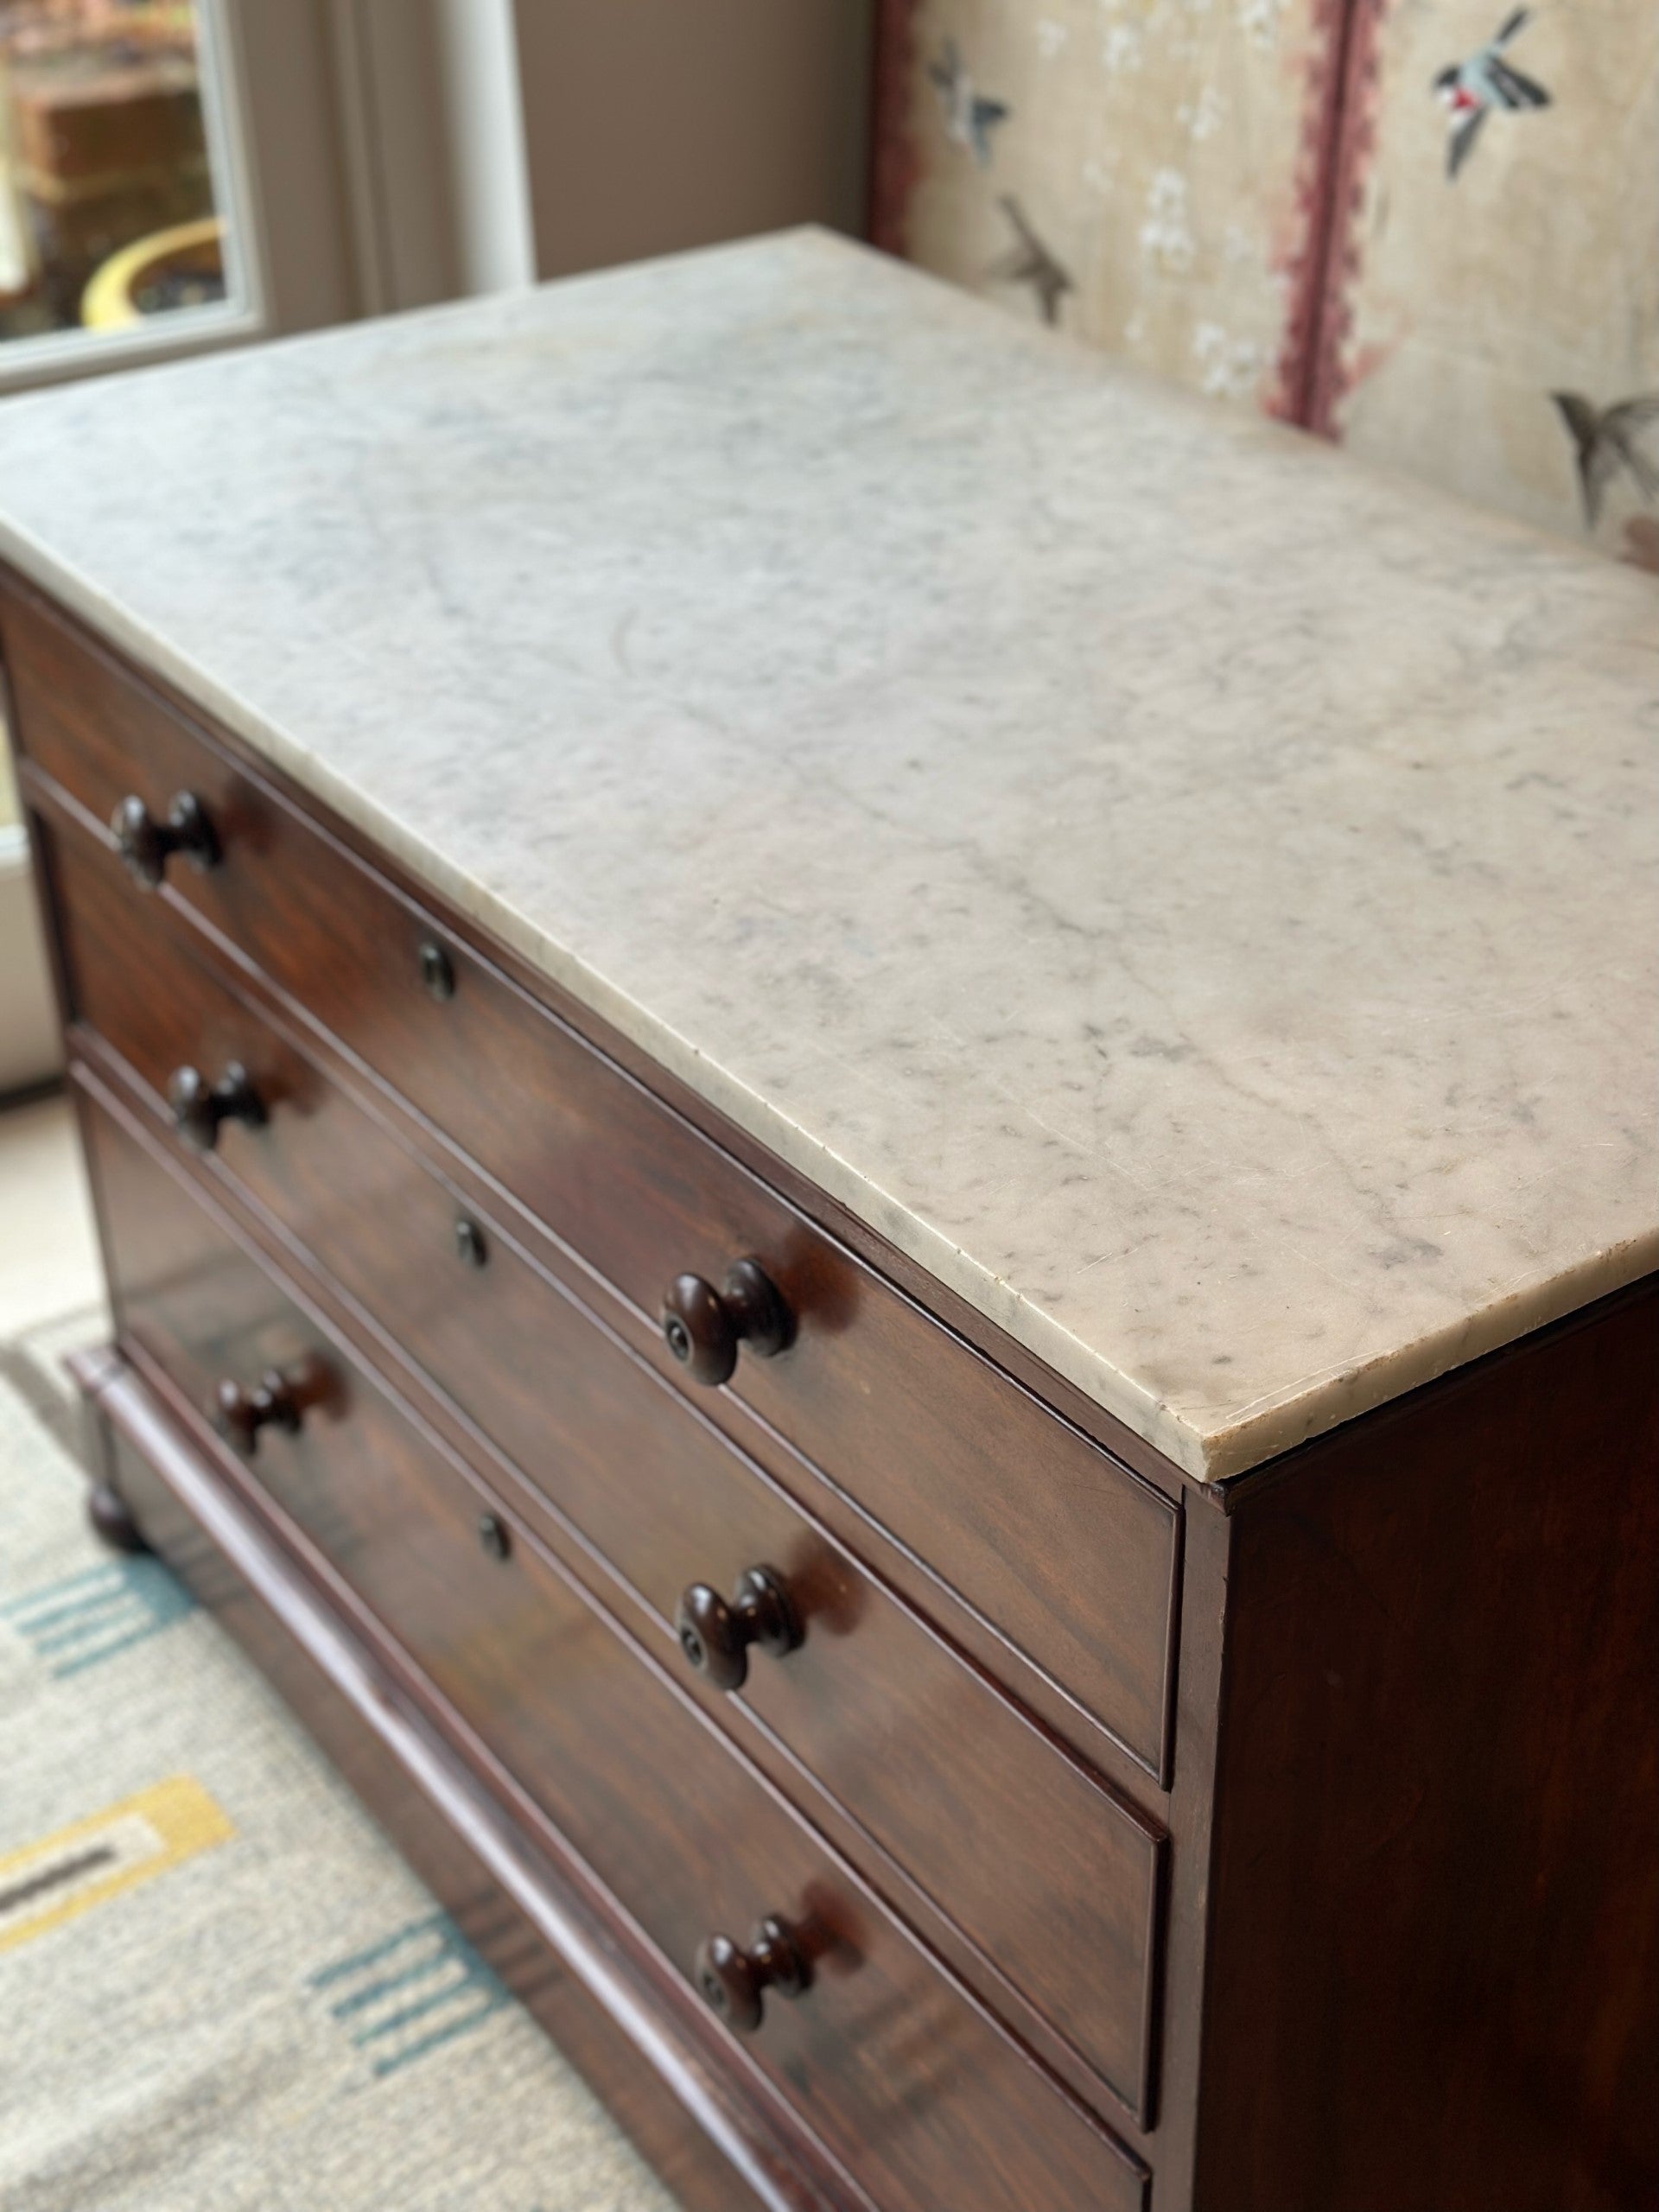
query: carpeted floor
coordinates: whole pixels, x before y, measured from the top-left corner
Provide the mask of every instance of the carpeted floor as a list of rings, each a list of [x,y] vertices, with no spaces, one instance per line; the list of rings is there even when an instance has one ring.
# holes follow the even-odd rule
[[[10,1328],[0,1362],[0,2212],[673,2212],[670,2201],[587,2091],[373,1827],[252,1669],[159,1562],[111,1555],[85,1529],[77,1419],[58,1364],[64,1350],[99,1332],[95,1311]]]

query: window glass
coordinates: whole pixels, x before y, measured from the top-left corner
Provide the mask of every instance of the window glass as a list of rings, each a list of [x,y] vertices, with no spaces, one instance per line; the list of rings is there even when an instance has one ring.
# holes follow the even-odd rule
[[[214,308],[227,298],[226,208],[214,153],[223,120],[201,8],[189,0],[0,0],[0,345],[63,333],[132,331],[153,319]]]

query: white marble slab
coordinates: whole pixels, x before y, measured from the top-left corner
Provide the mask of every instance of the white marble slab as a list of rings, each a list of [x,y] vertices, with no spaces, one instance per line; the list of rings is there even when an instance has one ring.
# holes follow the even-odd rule
[[[1652,1268],[1659,1259],[1655,962],[1659,948],[1659,596],[1651,580],[1366,473],[1313,443],[1155,389],[873,256],[810,232],[0,406],[0,543],[9,553],[1197,1477],[1230,1475]]]

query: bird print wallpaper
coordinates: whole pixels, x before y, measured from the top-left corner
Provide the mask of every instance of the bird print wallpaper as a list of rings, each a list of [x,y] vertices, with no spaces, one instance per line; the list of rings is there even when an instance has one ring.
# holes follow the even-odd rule
[[[1277,404],[1308,231],[1298,199],[1305,84],[1322,48],[1317,0],[891,0],[882,61],[891,86],[878,158],[877,239],[924,264],[1142,365],[1219,396],[1266,406]]]
[[[1372,13],[1357,61],[1367,76],[1354,111],[1353,201],[1341,245],[1349,262],[1332,319],[1321,423],[1351,448],[1555,531],[1578,534],[1641,566],[1659,567],[1659,10],[1652,0],[1546,0],[1511,13],[1471,0],[1395,0]]]
[[[1659,570],[1659,7],[1646,0],[881,0],[873,234],[892,251],[1150,371],[1334,437],[1370,458]]]

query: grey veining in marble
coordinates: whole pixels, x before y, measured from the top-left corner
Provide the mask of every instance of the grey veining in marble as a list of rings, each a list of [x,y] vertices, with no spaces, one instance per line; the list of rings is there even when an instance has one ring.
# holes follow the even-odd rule
[[[1312,442],[1155,389],[858,249],[810,232],[21,401],[0,408],[0,543],[6,551],[1196,1476],[1230,1474],[1650,1269],[1659,1259],[1655,959],[1659,948],[1659,596],[1651,580],[1366,473]]]

